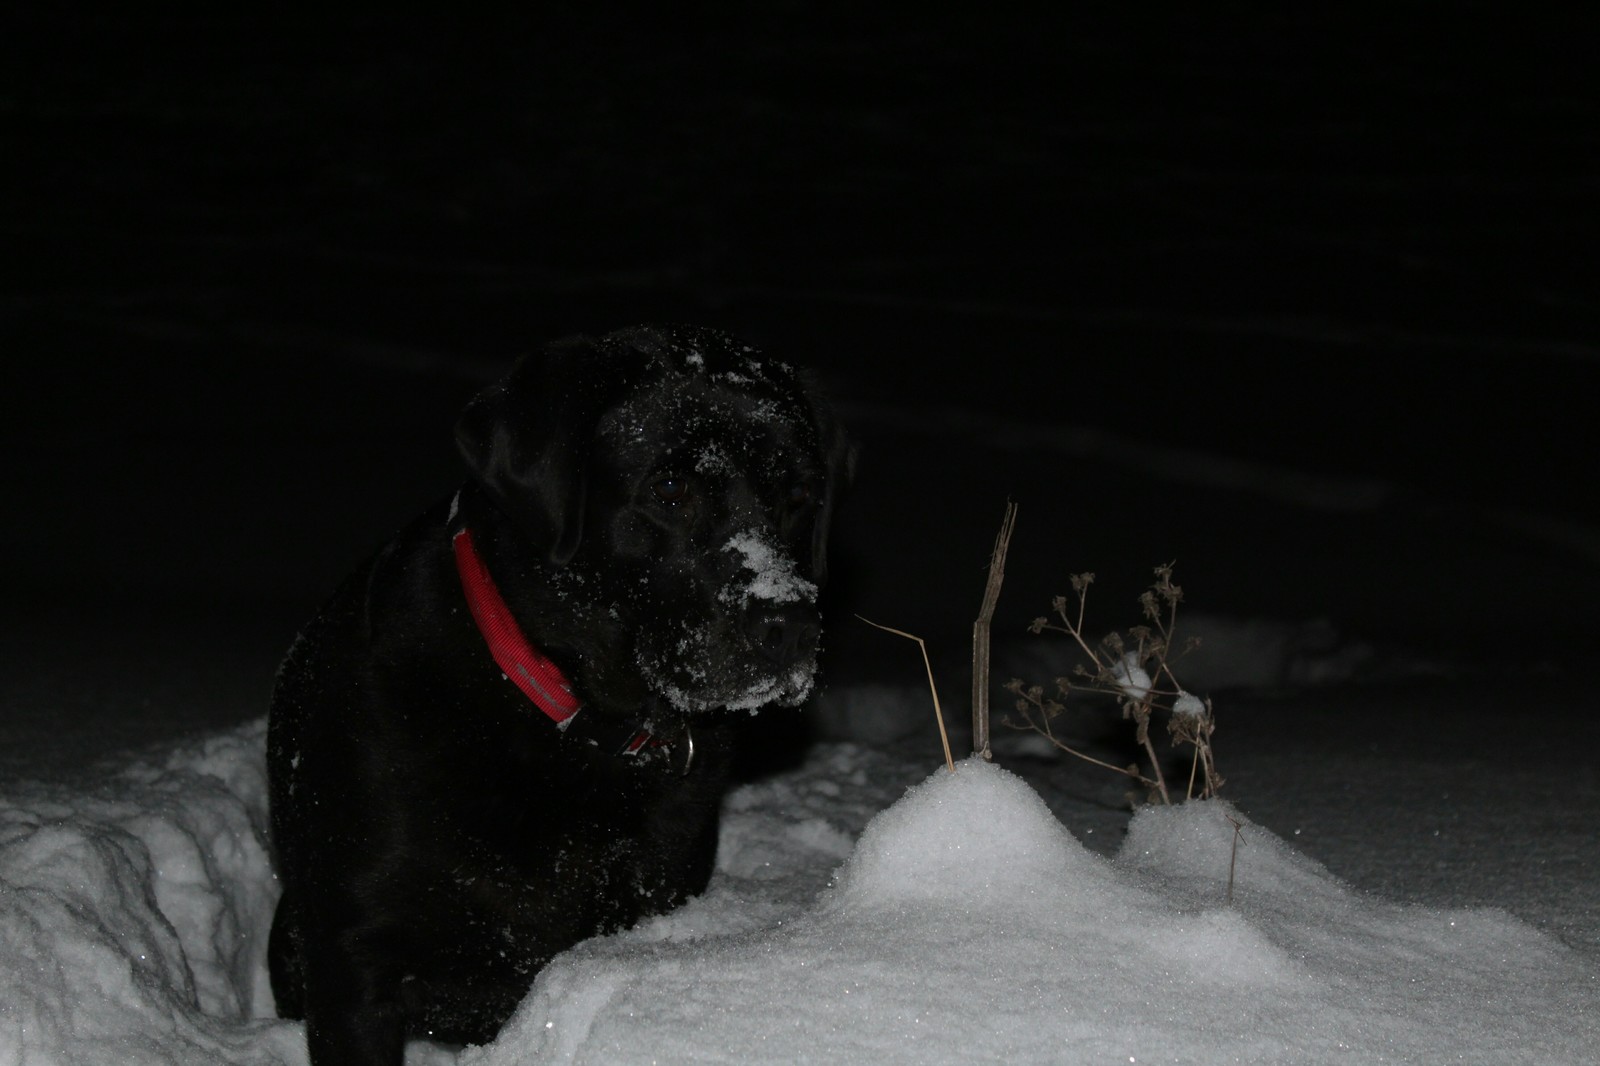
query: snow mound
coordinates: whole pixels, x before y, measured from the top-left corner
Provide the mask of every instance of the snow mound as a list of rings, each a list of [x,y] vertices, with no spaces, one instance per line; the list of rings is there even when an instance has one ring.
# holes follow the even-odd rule
[[[1600,978],[1591,956],[1564,947],[1503,912],[1396,906],[1355,892],[1223,801],[1141,810],[1114,860],[1084,850],[1021,779],[976,760],[931,775],[872,749],[843,743],[817,747],[797,771],[739,788],[727,798],[717,872],[703,897],[626,932],[585,942],[551,962],[496,1042],[460,1051],[416,1041],[407,1051],[411,1066],[490,1066],[502,1063],[716,1063],[1403,1062],[1584,1063],[1600,1038]],[[20,785],[0,802],[0,1065],[304,1064],[303,1026],[272,1019],[263,953],[276,891],[265,848],[264,723],[258,722],[129,766],[86,789]]]
[[[790,918],[719,934],[702,922],[681,939],[627,933],[586,943],[552,963],[495,1045],[464,1051],[462,1066],[523,1062],[788,1063],[810,1061],[901,1063],[1003,1061],[1435,1062],[1447,1057],[1504,1063],[1583,1062],[1596,1033],[1596,981],[1580,957],[1502,913],[1399,907],[1363,898],[1221,802],[1141,812],[1123,854],[1108,863],[1077,845],[1024,783],[993,765],[968,760],[954,774],[941,770],[870,822],[831,888]],[[1234,905],[1225,905],[1230,860],[1234,868]],[[1234,855],[1235,822],[1244,841]]]
[[[1103,861],[1086,850],[1056,819],[1033,790],[1019,778],[983,762],[968,759],[953,772],[938,775],[909,790],[900,801],[873,820],[840,873],[834,905],[866,907],[898,906],[907,901],[947,901],[963,906],[975,896],[992,899],[995,893],[1065,892],[1067,884],[1107,877]]]

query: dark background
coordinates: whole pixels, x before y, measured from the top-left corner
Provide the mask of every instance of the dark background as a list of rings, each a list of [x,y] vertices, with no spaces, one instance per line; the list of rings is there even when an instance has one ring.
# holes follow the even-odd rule
[[[1453,676],[1582,670],[1591,662],[1600,571],[1590,424],[1599,408],[1595,24],[1485,4],[1038,14],[775,4],[637,11],[373,18],[252,14],[15,18],[0,37],[0,340],[4,369],[3,662],[15,751],[70,726],[91,746],[262,713],[276,657],[341,574],[458,478],[450,427],[463,402],[528,348],[556,336],[657,319],[720,324],[819,371],[862,444],[861,473],[839,533],[839,606],[927,635],[941,657],[959,664],[1004,500],[1023,508],[998,628],[1013,635],[1079,570],[1098,570],[1107,625],[1124,624],[1151,565],[1173,559],[1197,609],[1245,617],[1330,620],[1343,632],[1448,664]],[[886,637],[838,625],[829,641],[835,677],[919,673]]]

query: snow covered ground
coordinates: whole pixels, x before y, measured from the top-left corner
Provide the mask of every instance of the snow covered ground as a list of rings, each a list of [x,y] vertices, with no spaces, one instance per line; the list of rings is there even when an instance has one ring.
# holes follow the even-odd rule
[[[468,1066],[531,1061],[583,1063],[1354,1062],[1588,1063],[1600,1032],[1600,954],[1595,948],[1593,867],[1581,872],[1587,944],[1542,931],[1522,915],[1515,891],[1487,908],[1401,902],[1357,889],[1297,848],[1299,831],[1276,833],[1224,800],[1139,809],[1122,835],[1110,805],[1064,825],[1023,777],[971,758],[954,770],[871,745],[836,741],[815,746],[794,769],[742,786],[729,796],[715,879],[706,893],[674,913],[581,945],[552,962],[495,1044],[461,1050],[413,1043],[410,1061]],[[131,757],[96,781],[74,785],[12,784],[0,805],[0,1056],[2,1064],[304,1063],[302,1027],[273,1019],[262,954],[276,892],[265,843],[264,722],[260,721]],[[1380,861],[1424,845],[1438,808],[1401,811],[1388,825],[1369,817],[1385,797],[1369,796],[1350,831]]]

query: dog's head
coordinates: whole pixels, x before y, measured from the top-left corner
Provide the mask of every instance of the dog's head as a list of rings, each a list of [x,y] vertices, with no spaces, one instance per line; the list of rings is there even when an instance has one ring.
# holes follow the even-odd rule
[[[472,402],[458,426],[458,442],[474,476],[561,597],[570,598],[590,635],[584,682],[592,697],[615,693],[619,702],[641,688],[681,712],[801,703],[811,689],[820,634],[817,595],[827,573],[826,540],[835,497],[848,475],[850,452],[845,437],[802,374],[725,333],[697,327],[637,327],[600,337],[563,340],[523,359],[506,379]]]

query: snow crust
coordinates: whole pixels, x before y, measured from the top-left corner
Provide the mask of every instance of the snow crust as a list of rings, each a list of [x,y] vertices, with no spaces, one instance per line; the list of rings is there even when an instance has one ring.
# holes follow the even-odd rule
[[[708,892],[674,912],[558,956],[494,1044],[460,1050],[413,1043],[408,1061],[473,1066],[507,1063],[1429,1062],[1589,1063],[1600,1032],[1600,977],[1593,957],[1566,947],[1504,912],[1399,906],[1358,893],[1220,800],[1140,810],[1114,860],[1087,851],[1019,777],[977,760],[931,774],[859,744],[820,745],[796,771],[735,790],[727,800],[716,875]],[[304,1063],[302,1027],[271,1019],[263,953],[276,889],[265,852],[264,723],[260,722],[129,764],[90,789],[19,785],[0,804],[0,1064]]]

